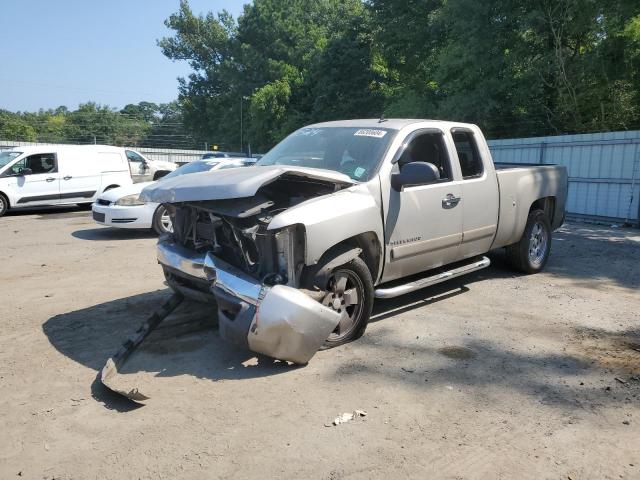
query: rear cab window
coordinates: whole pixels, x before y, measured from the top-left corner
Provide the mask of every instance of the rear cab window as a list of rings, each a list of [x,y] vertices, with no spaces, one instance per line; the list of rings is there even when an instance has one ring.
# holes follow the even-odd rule
[[[482,176],[484,172],[484,167],[473,132],[465,129],[455,129],[451,131],[455,146],[461,169],[462,176],[464,180],[477,178]]]

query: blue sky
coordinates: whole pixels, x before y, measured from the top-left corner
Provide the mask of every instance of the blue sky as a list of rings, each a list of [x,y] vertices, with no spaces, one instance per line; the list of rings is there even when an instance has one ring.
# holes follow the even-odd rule
[[[171,101],[177,97],[177,77],[188,75],[189,68],[186,62],[172,62],[163,55],[156,44],[156,40],[171,33],[162,23],[170,14],[178,10],[179,0],[0,0],[0,109],[30,111],[64,105],[74,110],[79,104],[90,100],[120,108],[129,103],[136,103],[143,100],[159,103]],[[193,11],[199,12],[227,10],[237,17],[248,0],[189,0]]]

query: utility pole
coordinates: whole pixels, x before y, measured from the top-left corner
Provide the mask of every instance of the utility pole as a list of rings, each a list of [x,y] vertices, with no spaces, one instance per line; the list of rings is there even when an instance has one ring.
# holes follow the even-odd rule
[[[240,151],[242,151],[243,139],[243,96],[241,96],[240,99]]]

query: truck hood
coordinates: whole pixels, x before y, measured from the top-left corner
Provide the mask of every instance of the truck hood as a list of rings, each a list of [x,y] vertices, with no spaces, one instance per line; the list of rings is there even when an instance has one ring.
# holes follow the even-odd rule
[[[347,175],[329,170],[278,165],[271,166],[254,166],[211,171],[165,179],[161,182],[155,183],[145,188],[140,195],[141,200],[149,202],[166,203],[219,200],[248,197],[254,196],[261,187],[273,182],[279,178],[286,175],[301,177],[333,183],[337,186],[344,187],[356,184]]]

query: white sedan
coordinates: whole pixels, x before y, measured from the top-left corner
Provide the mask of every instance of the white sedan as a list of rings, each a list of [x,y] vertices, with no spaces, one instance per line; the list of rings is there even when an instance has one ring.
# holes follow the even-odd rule
[[[161,204],[141,201],[139,197],[140,192],[147,186],[156,182],[143,182],[107,190],[96,199],[92,206],[93,219],[100,224],[116,228],[145,229],[152,228],[159,234],[172,232],[171,220],[166,210]],[[159,181],[181,175],[226,168],[239,167],[254,163],[256,159],[219,159],[215,159],[194,161],[180,167],[163,177]]]

